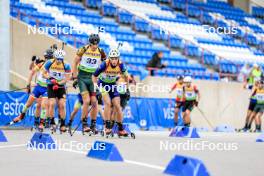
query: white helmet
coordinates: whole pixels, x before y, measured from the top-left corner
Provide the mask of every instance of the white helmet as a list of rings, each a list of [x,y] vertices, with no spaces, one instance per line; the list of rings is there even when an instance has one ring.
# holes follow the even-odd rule
[[[57,60],[58,59],[64,59],[65,54],[66,54],[64,50],[60,49],[56,50],[55,49],[54,56]]]
[[[109,53],[109,58],[113,58],[116,57],[114,58],[120,57],[120,53],[118,49],[111,49]]]
[[[193,82],[192,81],[192,78],[190,76],[186,76],[184,79],[184,82],[189,83]]]

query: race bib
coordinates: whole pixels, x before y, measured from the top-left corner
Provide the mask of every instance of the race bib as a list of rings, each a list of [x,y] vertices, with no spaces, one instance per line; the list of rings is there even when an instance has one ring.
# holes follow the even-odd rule
[[[55,78],[57,80],[61,80],[65,78],[65,73],[52,71],[50,73],[50,77]]]
[[[43,77],[43,74],[42,73],[38,73],[37,80],[39,82],[46,83],[47,79]]]
[[[181,89],[176,89],[176,96],[178,97],[182,97],[183,95],[183,90]]]
[[[195,98],[195,96],[196,96],[194,92],[186,92],[185,94],[186,98]]]
[[[256,99],[260,101],[264,101],[264,94],[257,94],[256,97]]]
[[[99,60],[94,58],[86,57],[88,56],[83,56],[81,60],[80,65],[86,68],[90,68],[94,69],[98,68],[99,64]]]

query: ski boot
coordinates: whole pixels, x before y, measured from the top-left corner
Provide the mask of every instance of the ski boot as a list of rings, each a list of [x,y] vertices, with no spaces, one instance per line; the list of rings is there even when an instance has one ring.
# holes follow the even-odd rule
[[[48,117],[46,120],[45,118],[44,127],[48,129],[49,127],[50,129],[50,119]]]
[[[39,132],[43,133],[42,132],[44,131],[44,127],[45,121],[44,119],[41,119],[38,127]]]
[[[31,131],[33,131],[33,129],[38,130],[38,128],[40,124],[40,119],[39,121],[40,118],[39,117],[35,117],[34,120],[34,124],[32,128],[31,126]]]
[[[20,115],[15,118],[10,122],[5,125],[7,126],[12,125],[19,122],[23,120],[25,116],[25,113],[21,113]]]
[[[86,117],[84,120],[83,118],[82,125],[82,134],[85,135],[85,133],[89,133],[91,131],[89,127],[88,126]]]
[[[50,126],[51,132],[52,134],[56,133],[57,126],[56,125],[55,120],[53,117],[50,122]]]
[[[65,119],[60,119],[60,134],[61,134],[67,131],[67,129],[65,125]]]
[[[254,133],[261,133],[263,131],[260,129],[256,129],[255,128]]]

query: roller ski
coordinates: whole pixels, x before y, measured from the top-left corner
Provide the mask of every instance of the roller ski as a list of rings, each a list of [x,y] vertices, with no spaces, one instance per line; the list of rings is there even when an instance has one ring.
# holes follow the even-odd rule
[[[121,124],[117,125],[119,124],[115,125],[114,124],[113,130],[113,132],[115,135],[116,133],[119,138],[130,138],[134,139],[136,138],[135,133],[134,133],[129,130],[128,126],[123,127],[123,125]]]
[[[105,132],[103,130],[99,130],[94,127],[93,129],[91,126],[89,133],[88,132],[89,136],[95,135],[99,135],[104,136]]]
[[[17,123],[21,122],[24,118],[25,117],[25,113],[20,114],[18,117],[15,118],[10,122],[5,125],[6,126],[10,126]]]
[[[38,127],[38,131],[42,133],[44,131],[44,127],[45,121],[44,119],[41,119]]]
[[[114,135],[112,131],[112,129],[107,129],[106,127],[104,134],[105,132],[105,136],[106,138],[113,137],[114,137]]]
[[[236,132],[240,132],[238,133],[243,132],[251,132],[251,130],[247,128],[243,127],[245,128],[237,129],[236,128]]]
[[[52,134],[56,133],[57,127],[57,126],[54,119],[51,119],[50,127],[51,133]]]
[[[82,134],[85,135],[85,133],[90,133],[91,129],[89,128],[87,123],[87,119],[86,118],[82,120]]]
[[[104,131],[103,130],[101,131],[96,128],[96,120],[92,120],[91,123],[90,129],[89,136],[101,134],[99,135],[104,136]]]
[[[67,128],[65,124],[65,119],[60,119],[60,126],[59,131],[60,129],[60,134],[67,132]]]

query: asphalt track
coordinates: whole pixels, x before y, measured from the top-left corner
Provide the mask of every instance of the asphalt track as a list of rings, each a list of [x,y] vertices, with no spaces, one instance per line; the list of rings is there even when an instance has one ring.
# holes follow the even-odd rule
[[[132,175],[141,176],[147,176],[164,175],[163,171],[175,154],[194,157],[203,161],[211,175],[220,176],[253,176],[263,176],[264,172],[263,164],[264,162],[264,143],[256,143],[255,140],[261,134],[249,133],[218,133],[208,132],[200,133],[201,138],[197,139],[178,138],[168,137],[169,131],[156,132],[136,131],[136,139],[122,139],[114,138],[108,139],[98,136],[84,136],[77,132],[72,138],[67,134],[56,134],[52,135],[53,139],[62,144],[72,141],[74,148],[66,148],[59,150],[29,150],[26,146],[27,142],[31,139],[33,132],[26,130],[2,130],[9,141],[0,143],[0,175],[19,176],[28,175],[26,176],[45,175],[53,176],[57,175],[70,176],[74,175],[113,176],[128,176]],[[77,144],[85,144],[89,148],[95,140],[110,142],[115,144],[123,157],[125,162],[112,162],[99,160],[86,157],[88,150],[84,147],[76,147]],[[200,148],[186,148],[179,146],[180,143],[185,144],[210,144],[211,148],[207,146],[203,150]],[[213,146],[220,143],[224,143],[225,149],[230,151],[223,151],[223,147],[218,150]],[[160,145],[162,144],[170,144],[168,145]]]

